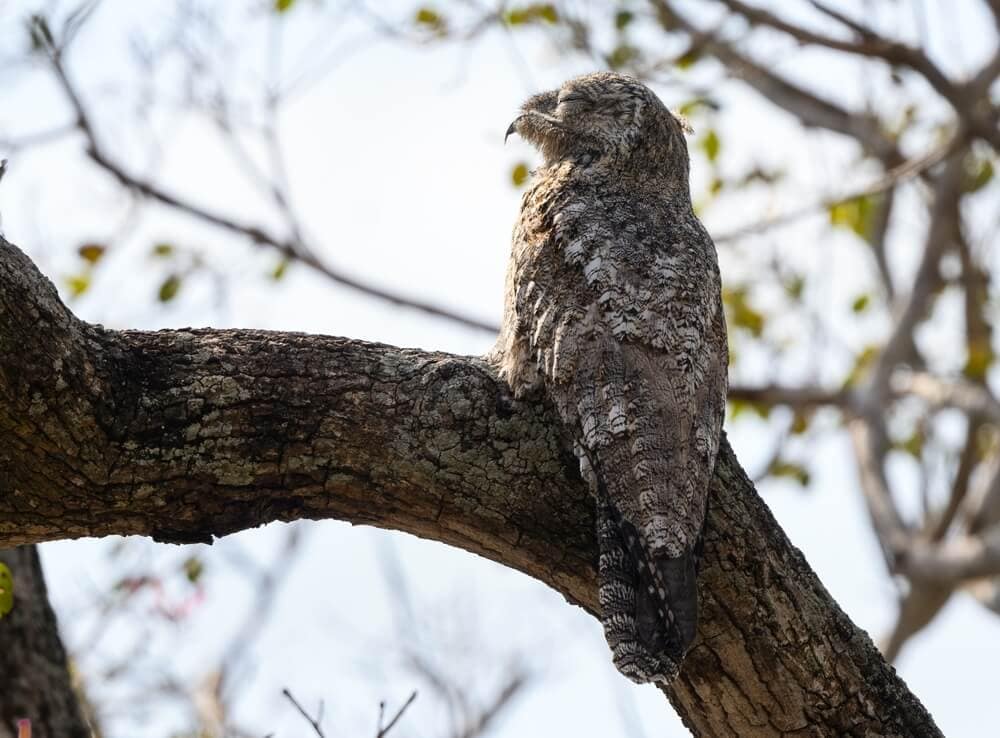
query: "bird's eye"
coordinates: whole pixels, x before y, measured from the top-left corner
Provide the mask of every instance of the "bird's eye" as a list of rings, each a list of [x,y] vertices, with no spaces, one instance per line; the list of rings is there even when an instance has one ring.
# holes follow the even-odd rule
[[[579,103],[587,101],[586,97],[578,93],[567,93],[559,97],[557,101],[558,104],[571,103]]]

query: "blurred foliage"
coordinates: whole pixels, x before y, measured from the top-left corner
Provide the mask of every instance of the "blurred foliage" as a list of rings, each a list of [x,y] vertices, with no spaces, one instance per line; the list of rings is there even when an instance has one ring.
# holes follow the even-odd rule
[[[14,587],[13,574],[6,564],[0,562],[0,618],[11,612],[14,606]]]
[[[528,181],[530,172],[528,166],[525,162],[519,162],[511,169],[511,180],[513,185],[519,188],[525,185]]]
[[[831,225],[849,229],[864,240],[871,240],[873,219],[877,211],[876,198],[872,196],[862,196],[829,205],[829,218]]]

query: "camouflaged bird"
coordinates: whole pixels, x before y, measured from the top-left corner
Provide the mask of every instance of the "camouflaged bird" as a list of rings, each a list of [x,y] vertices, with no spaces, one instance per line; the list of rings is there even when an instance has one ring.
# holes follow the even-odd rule
[[[696,579],[709,485],[718,451],[726,397],[728,352],[717,257],[711,238],[693,213],[688,184],[689,163],[684,125],[648,88],[631,78],[616,73],[596,73],[572,79],[558,89],[530,97],[509,129],[538,148],[544,159],[524,197],[513,238],[503,325],[492,358],[519,397],[538,388],[551,398],[576,441],[577,455],[596,500],[599,549],[599,599],[604,629],[617,669],[635,682],[671,682],[695,635],[697,619]]]

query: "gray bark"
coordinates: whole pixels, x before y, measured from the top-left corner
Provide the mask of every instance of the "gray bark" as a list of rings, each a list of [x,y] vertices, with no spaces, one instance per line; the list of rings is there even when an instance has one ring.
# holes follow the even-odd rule
[[[202,541],[276,520],[332,518],[408,532],[475,552],[536,577],[591,613],[596,609],[595,542],[592,504],[552,408],[538,401],[515,401],[489,365],[476,359],[323,336],[244,330],[111,331],[79,321],[61,304],[54,289],[18,249],[0,240],[0,547],[82,536],[138,534],[169,542]],[[929,715],[863,633],[842,612],[776,523],[724,441],[711,491],[704,562],[700,579],[701,617],[698,638],[667,696],[696,736],[940,736]]]

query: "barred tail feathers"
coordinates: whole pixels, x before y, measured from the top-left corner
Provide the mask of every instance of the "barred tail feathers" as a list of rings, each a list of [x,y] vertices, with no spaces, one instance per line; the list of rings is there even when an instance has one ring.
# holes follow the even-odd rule
[[[652,556],[647,553],[634,526],[623,519],[605,495],[598,504],[599,580],[599,596],[605,633],[617,669],[631,680],[639,683],[672,681],[677,676],[680,663],[695,636],[697,620],[696,560],[693,551],[674,558]]]

